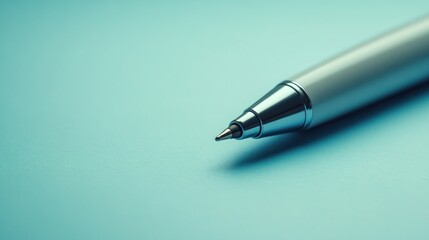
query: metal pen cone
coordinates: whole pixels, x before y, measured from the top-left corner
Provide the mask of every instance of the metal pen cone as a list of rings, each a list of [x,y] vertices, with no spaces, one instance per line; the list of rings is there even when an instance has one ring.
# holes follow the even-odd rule
[[[233,124],[231,125],[220,133],[215,139],[216,141],[220,141],[228,139],[237,138],[241,137],[242,133],[242,131],[240,127],[235,124]]]
[[[220,141],[228,139],[231,139],[232,137],[232,131],[228,128],[227,128],[221,132],[215,139],[216,141]]]

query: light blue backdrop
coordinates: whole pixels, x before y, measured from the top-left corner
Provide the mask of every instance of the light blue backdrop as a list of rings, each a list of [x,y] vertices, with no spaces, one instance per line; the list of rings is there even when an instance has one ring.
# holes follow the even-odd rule
[[[428,13],[429,3],[425,1],[336,1],[298,3],[294,1],[183,1],[97,2],[1,1],[0,6],[0,239],[128,239],[428,239],[429,197],[429,84],[333,123],[298,136],[284,136],[259,140],[215,142],[213,137],[246,107],[280,81],[339,52],[389,29]]]

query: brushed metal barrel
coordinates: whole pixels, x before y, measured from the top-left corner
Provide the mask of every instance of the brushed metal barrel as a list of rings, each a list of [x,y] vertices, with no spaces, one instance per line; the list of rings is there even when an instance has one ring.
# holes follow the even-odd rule
[[[370,41],[295,76],[290,79],[302,87],[309,97],[312,105],[313,117],[309,128],[317,125],[395,93],[403,89],[429,79],[429,17],[427,17]]]

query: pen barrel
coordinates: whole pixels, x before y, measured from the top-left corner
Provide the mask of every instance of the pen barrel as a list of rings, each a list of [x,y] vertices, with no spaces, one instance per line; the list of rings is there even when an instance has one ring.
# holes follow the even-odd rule
[[[429,79],[429,17],[421,20],[377,38],[316,66],[290,79],[304,89],[311,101],[313,117],[309,127],[315,126],[402,90]]]

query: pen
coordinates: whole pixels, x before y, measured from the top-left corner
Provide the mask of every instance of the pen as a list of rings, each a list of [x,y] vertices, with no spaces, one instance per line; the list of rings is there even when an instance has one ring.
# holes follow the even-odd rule
[[[228,127],[217,136],[215,140],[258,138],[307,129],[328,121],[424,81],[429,79],[429,17],[426,17],[352,49],[329,60],[280,83],[269,92],[248,108],[238,117],[230,123]]]

